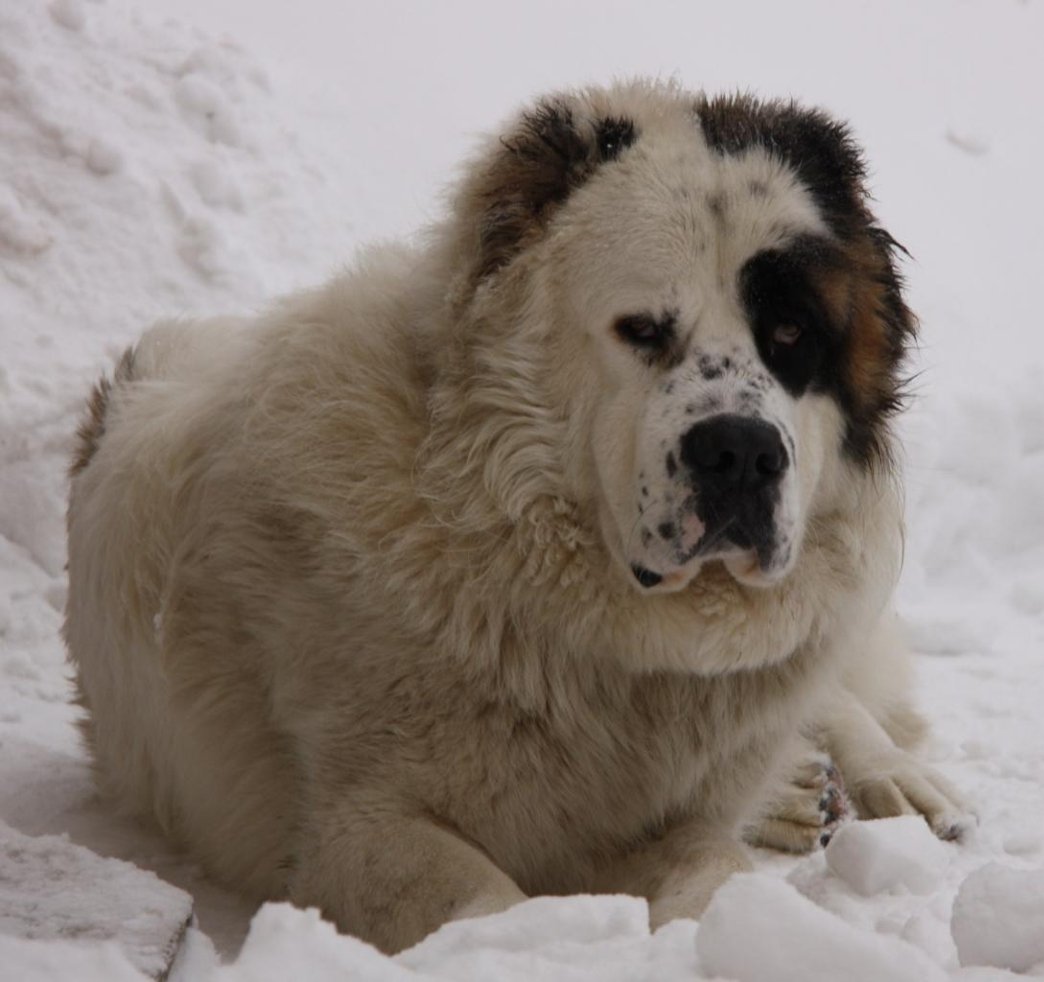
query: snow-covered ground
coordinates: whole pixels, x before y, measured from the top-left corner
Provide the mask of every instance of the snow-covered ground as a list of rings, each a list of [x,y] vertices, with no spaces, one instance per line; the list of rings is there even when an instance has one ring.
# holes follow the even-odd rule
[[[253,980],[294,978],[659,980],[1004,979],[1011,969],[1044,976],[1044,356],[1039,284],[1044,262],[1044,197],[1037,172],[1044,155],[1044,6],[1037,0],[880,0],[872,5],[800,0],[779,4],[556,2],[351,5],[325,0],[279,5],[237,0],[155,0],[136,9],[119,0],[4,0],[0,6],[0,979],[133,979],[156,966],[141,945],[181,926],[186,896],[103,856],[128,861],[193,895],[197,917],[174,973],[175,979]],[[900,603],[918,649],[923,702],[935,724],[934,760],[976,802],[981,826],[966,844],[938,844],[908,820],[867,826],[802,860],[759,854],[759,873],[730,882],[703,918],[648,933],[643,902],[629,898],[539,898],[495,918],[451,925],[393,962],[306,913],[274,904],[254,914],[157,839],[93,798],[58,631],[63,601],[65,458],[79,407],[93,377],[155,315],[255,308],[273,294],[322,279],[371,237],[406,234],[438,214],[438,192],[474,139],[523,99],[552,87],[634,73],[675,74],[689,85],[795,95],[852,119],[872,161],[879,216],[917,258],[907,266],[911,300],[924,321],[916,401],[906,420],[909,532]],[[200,27],[162,20],[177,13]]]

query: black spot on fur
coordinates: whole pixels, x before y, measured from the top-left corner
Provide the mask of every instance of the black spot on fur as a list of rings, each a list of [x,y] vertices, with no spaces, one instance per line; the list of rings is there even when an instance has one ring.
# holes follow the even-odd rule
[[[673,478],[677,472],[677,462],[673,452],[669,452],[666,457],[666,470],[669,477]]]
[[[86,414],[78,429],[74,457],[69,469],[70,476],[74,477],[87,467],[96,452],[105,433],[108,409],[113,390],[133,380],[135,373],[135,348],[129,347],[123,353],[114,372],[112,381],[103,376],[94,387],[88,402]]]
[[[710,381],[717,379],[722,375],[722,369],[720,363],[711,357],[703,354],[698,361],[698,368],[703,379]]]
[[[668,520],[659,524],[656,531],[663,540],[668,541],[674,538],[677,530],[674,524]]]

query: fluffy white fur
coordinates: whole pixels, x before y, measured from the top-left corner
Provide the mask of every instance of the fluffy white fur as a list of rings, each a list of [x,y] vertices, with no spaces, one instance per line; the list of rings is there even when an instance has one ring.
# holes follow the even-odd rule
[[[834,755],[864,814],[920,809],[945,834],[959,810],[950,792],[905,750],[917,728],[885,612],[901,559],[901,506],[894,477],[862,468],[842,454],[843,414],[827,395],[771,396],[764,413],[788,429],[798,453],[783,518],[794,548],[768,582],[713,561],[684,568],[666,590],[640,590],[630,571],[637,473],[655,471],[657,507],[667,515],[670,484],[660,462],[678,406],[608,330],[613,318],[635,307],[671,305],[702,345],[758,368],[732,284],[745,256],[824,222],[796,176],[762,151],[718,157],[704,145],[681,92],[636,84],[575,97],[578,112],[630,114],[642,124],[634,151],[590,175],[501,269],[476,276],[477,176],[466,179],[449,217],[422,248],[375,251],[323,288],[285,300],[260,319],[161,324],[145,335],[96,404],[70,497],[67,641],[79,675],[100,782],[126,808],[154,818],[218,877],[257,898],[288,896],[389,951],[406,947],[448,919],[500,910],[531,894],[623,890],[650,898],[653,923],[700,912],[717,884],[750,863],[737,838],[773,794],[777,812],[755,837],[787,848],[809,847],[821,831],[814,789],[778,786],[810,739]],[[700,194],[711,188],[728,202],[725,218],[712,221]],[[492,141],[469,173],[478,175],[501,146]],[[770,192],[750,201],[742,192],[754,178]]]

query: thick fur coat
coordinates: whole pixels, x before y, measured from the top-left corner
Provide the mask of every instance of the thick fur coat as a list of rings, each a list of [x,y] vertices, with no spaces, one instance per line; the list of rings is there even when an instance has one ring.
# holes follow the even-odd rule
[[[325,287],[284,300],[259,319],[160,324],[145,335],[93,397],[71,480],[67,638],[89,719],[85,725],[102,786],[129,810],[152,817],[221,879],[258,898],[289,896],[388,951],[411,944],[448,919],[498,911],[531,894],[618,890],[649,897],[653,922],[700,913],[717,883],[750,863],[738,837],[806,849],[821,835],[820,784],[795,778],[812,747],[832,753],[862,814],[921,810],[944,836],[960,827],[955,796],[907,751],[921,725],[907,702],[901,654],[887,611],[901,556],[901,508],[887,419],[898,403],[902,352],[912,332],[889,239],[866,210],[860,157],[844,129],[818,112],[744,99],[709,100],[669,86],[635,83],[550,97],[515,118],[469,165],[446,218],[419,247],[375,250]],[[769,434],[758,491],[725,491],[716,512],[694,437],[726,415]]]

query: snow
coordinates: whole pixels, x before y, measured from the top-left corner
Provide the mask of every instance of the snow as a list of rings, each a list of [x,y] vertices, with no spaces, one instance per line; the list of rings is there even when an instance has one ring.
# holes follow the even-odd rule
[[[733,979],[737,982],[804,982],[842,977],[852,982],[941,982],[948,976],[921,951],[900,938],[861,931],[808,900],[788,884],[763,874],[745,874],[733,877],[716,894],[700,922],[696,943],[702,970],[709,976]]]
[[[868,897],[889,890],[903,888],[916,893],[930,893],[938,886],[949,863],[948,848],[933,835],[925,821],[918,815],[868,821],[851,822],[843,826],[834,834],[824,852],[828,869],[861,895]]]
[[[154,978],[167,970],[192,914],[192,899],[188,894],[129,863],[102,857],[59,836],[25,836],[0,821],[0,935],[36,940],[66,940],[114,942],[130,963]]]
[[[93,928],[119,908],[113,893],[144,881],[119,859],[191,894],[196,915],[171,974],[174,981],[284,978],[555,979],[837,978],[999,980],[1015,967],[1042,975],[1040,888],[1044,867],[1044,492],[1044,344],[1037,284],[1044,259],[1039,161],[1044,153],[1043,5],[890,0],[842,8],[828,0],[715,5],[713,23],[701,5],[571,3],[344,6],[331,0],[303,0],[289,7],[238,0],[157,0],[137,8],[122,0],[3,0],[0,18],[0,819],[29,851],[61,863],[63,889],[52,900],[95,897]],[[480,132],[539,90],[623,74],[676,74],[688,85],[797,95],[851,118],[869,156],[880,219],[918,257],[907,265],[910,301],[923,319],[913,406],[904,419],[909,527],[899,604],[917,649],[922,701],[933,723],[932,761],[974,802],[981,824],[964,844],[929,841],[915,819],[843,827],[827,851],[796,859],[758,852],[757,873],[728,883],[703,918],[647,931],[643,902],[629,898],[538,898],[490,919],[450,925],[393,961],[285,904],[254,909],[213,884],[162,839],[115,814],[93,795],[59,634],[64,595],[64,470],[78,410],[93,378],[155,316],[253,310],[274,294],[321,281],[367,240],[409,233],[439,213],[438,192]],[[27,938],[24,914],[48,894],[22,884],[0,894],[0,979],[141,979],[123,916],[109,941]]]
[[[967,877],[960,887],[953,907],[952,930],[961,964],[967,966],[994,966],[1024,973],[1039,964],[1044,969],[1044,870],[1016,870],[992,862]]]
[[[53,982],[60,979],[74,979],[78,982],[145,982],[149,977],[136,969],[116,943],[108,941],[92,945],[62,940],[43,941],[0,935],[0,977],[9,982]]]

